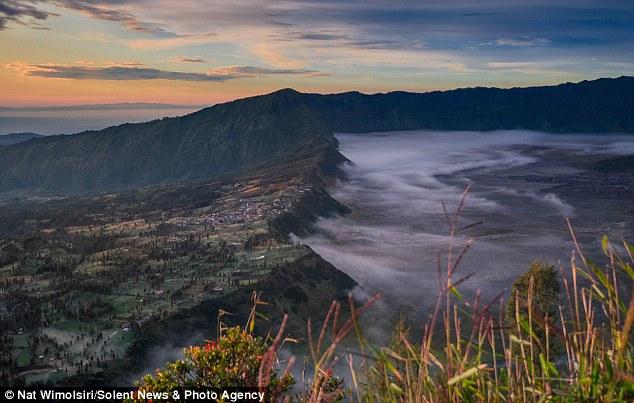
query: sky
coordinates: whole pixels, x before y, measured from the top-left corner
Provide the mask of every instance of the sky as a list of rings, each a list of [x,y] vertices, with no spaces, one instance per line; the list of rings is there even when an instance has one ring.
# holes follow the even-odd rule
[[[0,5],[0,106],[13,107],[141,102],[186,105],[207,105],[289,87],[302,91],[328,93],[354,90],[369,93],[397,90],[424,91],[474,86],[506,87],[540,85],[634,74],[634,1],[626,0],[465,0],[387,1],[365,0],[226,0],[1,0]]]

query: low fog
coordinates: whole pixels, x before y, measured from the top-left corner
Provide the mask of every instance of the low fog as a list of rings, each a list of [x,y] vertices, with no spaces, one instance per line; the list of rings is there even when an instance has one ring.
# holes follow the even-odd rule
[[[577,228],[584,247],[589,251],[599,251],[601,235],[607,232],[617,240],[623,236],[633,238],[627,229],[632,220],[631,197],[619,200],[608,188],[605,197],[588,197],[588,189],[602,193],[603,182],[591,168],[594,161],[622,154],[634,154],[634,142],[631,136],[609,135],[561,135],[519,131],[505,131],[485,133],[416,131],[352,135],[339,134],[340,150],[352,162],[343,168],[348,179],[339,183],[333,191],[333,196],[353,209],[349,216],[318,220],[318,234],[300,240],[354,279],[361,285],[357,292],[366,294],[381,291],[388,306],[420,314],[428,313],[438,290],[435,262],[436,251],[446,252],[449,228],[440,203],[445,200],[450,212],[455,209],[459,197],[466,185],[473,187],[459,222],[461,226],[481,221],[482,223],[465,231],[456,242],[459,248],[469,237],[476,242],[461,264],[457,277],[472,272],[476,274],[460,289],[470,296],[479,288],[487,299],[508,288],[516,276],[526,270],[530,262],[536,259],[567,264],[573,247],[564,219],[569,216]]]

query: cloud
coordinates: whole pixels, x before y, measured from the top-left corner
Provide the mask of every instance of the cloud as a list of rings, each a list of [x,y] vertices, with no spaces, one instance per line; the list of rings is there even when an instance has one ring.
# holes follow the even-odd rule
[[[46,4],[50,4],[62,8],[80,12],[92,18],[101,20],[119,22],[128,29],[132,31],[150,33],[171,36],[177,36],[176,34],[166,29],[160,24],[143,21],[139,20],[132,12],[125,10],[122,6],[135,3],[135,0],[4,0],[0,5],[0,30],[6,28],[8,21],[24,24],[24,19],[30,17],[40,20],[44,20],[51,16],[59,16],[59,14],[43,10],[39,5]],[[33,27],[37,29],[46,29],[39,27]]]
[[[228,75],[210,75],[203,73],[196,73],[162,70],[158,69],[126,66],[116,66],[94,67],[82,65],[29,64],[19,63],[14,63],[7,66],[9,69],[20,72],[28,76],[52,78],[82,80],[86,79],[93,80],[156,80],[203,81],[223,81],[236,78]]]
[[[62,64],[31,64],[20,62],[15,62],[5,66],[7,68],[27,76],[49,78],[81,80],[164,80],[187,81],[213,81],[218,82],[243,78],[270,75],[321,75],[317,71],[298,69],[272,69],[250,66],[236,66],[220,67],[204,73],[173,71],[142,67],[135,64],[124,64],[118,63],[102,66],[98,66],[83,64],[66,65]]]
[[[340,40],[345,39],[345,40],[349,39],[347,36],[328,33],[311,32],[303,33],[299,32],[294,35],[295,39],[308,40],[325,41]]]
[[[250,51],[269,65],[285,68],[300,68],[304,66],[305,62],[298,60],[294,60],[286,56],[285,51],[286,47],[281,48],[270,43],[261,42],[250,46]]]
[[[515,172],[524,172],[528,165],[534,173],[547,166],[553,175],[555,167],[563,178],[571,160],[552,158],[563,150],[582,153],[591,145],[600,147],[617,145],[624,137],[575,135],[564,137],[521,131],[490,133],[422,131],[386,134],[338,135],[341,152],[355,164],[343,166],[348,180],[333,188],[333,197],[354,209],[357,214],[318,220],[314,234],[301,240],[328,261],[353,278],[369,292],[383,291],[389,304],[415,305],[416,311],[426,314],[432,311],[437,287],[434,258],[439,251],[445,252],[448,244],[446,221],[440,203],[449,201],[449,211],[453,211],[465,183],[471,183],[476,191],[469,194],[465,211],[459,217],[466,224],[483,220],[483,224],[470,229],[454,241],[461,244],[467,236],[478,240],[461,265],[464,274],[476,270],[476,276],[463,286],[468,294],[481,287],[483,294],[493,295],[511,284],[515,276],[535,258],[535,251],[539,251],[539,258],[555,261],[569,253],[570,244],[566,237],[562,216],[576,215],[579,222],[595,213],[581,198],[560,188],[554,193],[543,193],[538,186],[527,186]],[[507,179],[501,183],[498,179],[501,173]],[[534,148],[549,151],[534,153]],[[589,236],[584,242],[593,243]],[[411,288],[403,284],[417,284]]]
[[[196,57],[180,56],[176,56],[168,59],[170,61],[174,62],[195,63],[207,63],[208,61],[200,57],[194,56]]]
[[[330,46],[334,45],[362,49],[386,49],[390,50],[401,49],[420,49],[424,46],[420,39],[409,40],[381,38],[377,37],[373,38],[357,38],[351,34],[347,34],[316,31],[294,31],[272,37],[274,40],[283,42],[304,41],[321,43],[325,46]]]
[[[106,67],[139,67],[143,66],[143,63],[139,62],[125,61],[113,61],[105,64]],[[82,61],[75,63],[78,64],[91,65],[95,66],[95,63],[91,61]]]
[[[497,13],[491,12],[466,12],[462,14],[461,15],[461,16],[466,17],[475,17],[492,16],[496,14]]]
[[[129,42],[129,47],[139,50],[157,50],[182,47],[196,45],[206,44],[212,41],[218,35],[215,33],[205,33],[201,34],[180,34],[162,38],[139,39]]]
[[[486,64],[488,68],[496,70],[519,69],[525,69],[530,68],[530,69],[543,67],[539,63],[533,62],[490,62]]]
[[[103,4],[108,2],[102,2],[79,0],[55,0],[54,4],[61,7],[81,12],[93,18],[102,20],[119,22],[127,28],[133,31],[142,32],[167,33],[169,32],[155,24],[140,21],[131,13],[123,10],[119,7],[113,8]],[[125,1],[120,1],[115,5],[120,6]]]
[[[500,0],[489,2],[470,0],[416,2],[409,0],[286,0],[282,2],[270,0],[178,0],[0,0],[0,29],[14,23],[33,25],[53,15],[50,11],[71,10],[93,19],[112,21],[121,25],[120,33],[110,29],[82,39],[97,42],[107,31],[108,41],[98,44],[109,52],[120,46],[146,52],[146,60],[165,61],[167,55],[150,52],[176,48],[182,49],[171,54],[185,54],[170,61],[202,66],[204,58],[188,54],[213,55],[215,63],[257,65],[286,70],[337,70],[339,76],[350,78],[345,84],[332,82],[339,87],[370,86],[375,90],[384,90],[398,82],[407,84],[409,89],[445,88],[464,85],[487,85],[544,84],[561,80],[559,72],[526,66],[494,65],[487,69],[487,63],[512,63],[527,59],[539,63],[556,63],[567,70],[566,80],[627,73],[631,71],[608,63],[632,63],[634,3],[615,0],[563,0],[556,2],[545,0]],[[524,73],[535,74],[539,77],[527,77]],[[51,40],[60,40],[51,34]]]
[[[516,62],[490,62],[486,64],[487,68],[491,70],[510,71],[527,75],[537,75],[544,74],[564,76],[572,73],[564,67],[567,67],[555,64],[557,63],[531,62],[518,61]]]
[[[23,19],[30,18],[40,20],[44,20],[51,16],[56,16],[58,14],[42,10],[35,6],[43,1],[38,0],[25,1],[21,0],[3,0],[0,4],[0,31],[6,28],[8,23],[11,22],[21,24],[27,24]]]
[[[208,74],[222,76],[226,75],[233,76],[249,76],[272,75],[293,75],[316,76],[326,75],[325,74],[314,70],[300,69],[275,69],[250,66],[228,66],[226,67],[219,67],[208,72]]]
[[[517,47],[536,46],[540,46],[548,45],[552,42],[545,38],[500,38],[493,43],[498,46],[510,46]]]

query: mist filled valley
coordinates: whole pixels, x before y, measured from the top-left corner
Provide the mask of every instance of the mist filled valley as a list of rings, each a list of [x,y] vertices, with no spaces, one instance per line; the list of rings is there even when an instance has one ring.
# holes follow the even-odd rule
[[[634,402],[634,1],[313,0],[265,1],[0,0],[0,396],[7,400],[163,402],[186,401],[329,403],[341,402],[436,403]]]
[[[280,390],[290,393],[327,386],[340,395],[365,393],[349,372],[356,370],[378,401],[387,401],[374,371],[391,372],[404,359],[414,362],[429,353],[436,357],[419,365],[420,371],[430,371],[425,386],[398,383],[402,390],[426,387],[431,397],[454,377],[457,391],[472,384],[457,377],[458,369],[472,375],[491,364],[511,366],[526,360],[516,348],[507,352],[515,363],[503,362],[493,344],[507,336],[526,346],[529,339],[511,327],[530,305],[527,287],[537,272],[540,318],[549,318],[569,294],[560,287],[570,272],[570,256],[574,249],[569,222],[586,257],[596,261],[593,274],[573,271],[584,278],[573,291],[587,307],[600,308],[614,324],[616,341],[629,308],[634,319],[634,299],[627,305],[633,271],[615,255],[631,259],[632,247],[621,241],[633,239],[634,141],[634,130],[627,88],[634,88],[634,79],[622,78],[526,89],[460,89],[448,92],[320,95],[288,89],[206,108],[188,115],[59,136],[18,133],[3,137],[0,150],[0,385],[88,385],[128,386],[162,381],[176,359],[195,369],[199,354],[215,364],[211,377],[233,376],[235,343],[255,348],[241,353],[248,371],[237,374],[237,385],[258,386],[263,370],[273,376],[289,369]],[[454,357],[472,337],[459,328],[468,317],[477,320],[462,329],[479,329],[491,344],[491,351],[463,350],[471,356]],[[420,346],[386,357],[400,324],[402,346]],[[600,307],[587,301],[590,286],[611,298]],[[586,322],[576,316],[573,327],[602,331],[591,315]],[[521,368],[514,385],[542,382]],[[506,317],[509,297],[517,295],[517,317]],[[481,371],[476,375],[490,384],[497,381],[499,373]],[[568,313],[555,327],[571,330]],[[545,263],[525,274],[536,259]],[[571,105],[574,113],[553,113]],[[553,365],[560,367],[561,356],[552,356]],[[441,309],[437,295],[448,296]],[[521,278],[525,289],[514,293]],[[480,304],[471,304],[480,289]],[[534,131],[502,129],[520,126]],[[573,339],[570,351],[583,343]],[[458,230],[455,237],[449,236],[451,226]],[[602,239],[607,233],[615,246]]]
[[[512,281],[525,271],[534,259],[567,266],[574,246],[565,219],[570,217],[582,247],[590,257],[599,253],[602,234],[608,234],[613,240],[632,239],[632,177],[625,172],[607,171],[604,167],[621,155],[632,155],[634,146],[630,135],[566,135],[521,131],[465,132],[412,131],[362,134],[339,134],[340,151],[351,161],[343,167],[345,179],[339,182],[331,194],[353,210],[349,215],[319,219],[317,233],[300,240],[359,283],[357,292],[361,295],[382,291],[386,303],[392,308],[405,310],[415,317],[428,316],[438,293],[438,282],[435,259],[439,251],[444,270],[449,242],[449,226],[442,207],[443,200],[451,215],[465,186],[470,186],[464,210],[458,221],[460,227],[477,224],[464,230],[454,242],[455,254],[471,237],[475,242],[462,261],[457,278],[473,272],[472,278],[460,285],[460,291],[471,298],[479,288],[484,298],[491,298],[503,290],[507,299]]]

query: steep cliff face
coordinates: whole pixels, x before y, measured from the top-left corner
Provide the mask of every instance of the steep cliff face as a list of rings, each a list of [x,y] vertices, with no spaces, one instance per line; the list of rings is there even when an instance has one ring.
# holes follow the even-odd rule
[[[306,103],[316,113],[325,117],[330,129],[336,132],[363,132],[419,129],[442,130],[489,130],[520,129],[550,132],[577,132],[586,133],[617,132],[634,133],[634,77],[620,77],[615,79],[602,79],[550,86],[506,89],[490,88],[472,88],[424,93],[392,92],[384,94],[365,95],[357,92],[329,95],[306,94]]]
[[[301,95],[290,89],[266,95],[214,106],[180,118],[165,119],[139,124],[126,124],[99,131],[87,132],[69,136],[54,136],[0,148],[0,192],[27,191],[66,194],[112,190],[163,183],[196,180],[237,173],[266,164],[279,163],[328,144],[333,145],[337,143],[323,121],[306,106]]]
[[[278,216],[269,223],[270,231],[283,239],[288,239],[289,234],[294,234],[298,236],[305,236],[309,234],[313,231],[315,222],[318,217],[326,217],[338,214],[346,214],[350,212],[349,208],[337,201],[324,190],[320,189],[305,195],[294,205],[291,211],[283,213]]]

